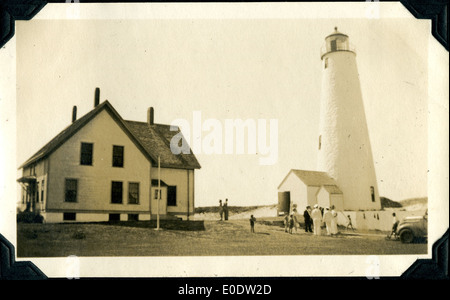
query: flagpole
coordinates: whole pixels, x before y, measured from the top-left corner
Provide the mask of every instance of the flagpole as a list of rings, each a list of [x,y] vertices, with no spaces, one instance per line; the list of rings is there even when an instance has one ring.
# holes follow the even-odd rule
[[[158,156],[158,191],[157,208],[157,229],[155,230],[159,230],[160,228],[160,217],[159,210],[161,194],[161,183],[160,166],[160,156]]]

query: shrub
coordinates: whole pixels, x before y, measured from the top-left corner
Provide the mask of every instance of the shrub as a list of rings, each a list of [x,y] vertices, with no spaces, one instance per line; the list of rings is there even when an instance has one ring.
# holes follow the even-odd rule
[[[83,231],[79,230],[73,234],[72,237],[74,239],[85,239],[86,237],[85,233]]]
[[[19,212],[17,215],[17,222],[22,223],[43,223],[44,218],[43,217],[43,216],[38,213],[32,212]]]

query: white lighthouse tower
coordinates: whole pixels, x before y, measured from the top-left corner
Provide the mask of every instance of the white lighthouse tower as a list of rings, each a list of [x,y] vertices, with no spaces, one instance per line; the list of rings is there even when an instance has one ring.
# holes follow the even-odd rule
[[[356,53],[350,45],[348,36],[338,31],[336,26],[335,31],[325,38],[325,44],[321,51],[321,56],[323,72],[321,91],[320,122],[318,142],[318,171],[327,172],[329,176],[335,179],[343,195],[344,210],[377,210],[381,208],[370,142],[356,62]]]

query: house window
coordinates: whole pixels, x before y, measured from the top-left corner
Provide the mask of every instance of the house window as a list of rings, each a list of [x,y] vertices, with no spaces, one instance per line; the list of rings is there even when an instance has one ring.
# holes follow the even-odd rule
[[[63,220],[66,221],[75,221],[76,219],[76,213],[70,213],[67,212],[63,213]]]
[[[29,175],[36,175],[35,170],[35,165],[34,164],[30,166],[29,171]]]
[[[39,196],[40,187],[39,189],[40,185],[40,184],[38,181],[36,191],[36,202],[39,202],[39,198],[40,194]]]
[[[124,163],[124,147],[122,146],[113,146],[113,161],[112,163],[113,167],[123,167]]]
[[[93,144],[91,143],[81,143],[81,151],[80,164],[83,165],[92,165],[92,164],[93,158],[92,160],[93,152]]]
[[[327,69],[328,65],[328,58],[325,58],[324,63],[324,68]]]
[[[154,199],[156,199],[157,201],[158,197],[160,190],[159,189],[155,189],[154,192]],[[160,199],[162,198],[160,197],[159,197]]]
[[[65,182],[65,202],[77,202],[77,179],[66,179]]]
[[[175,186],[168,186],[167,191],[167,205],[170,206],[175,206],[177,205],[176,196],[177,187]]]
[[[120,214],[109,214],[109,221],[120,221]]]
[[[320,151],[321,147],[321,134],[319,137],[319,144],[318,148]]]
[[[139,183],[134,182],[130,182],[128,185],[128,203],[131,204],[139,204]]]
[[[375,193],[374,188],[372,185],[370,188],[371,194],[371,198],[372,202],[375,202]]]
[[[41,187],[41,202],[44,202],[44,192],[45,180],[42,180]]]
[[[122,182],[116,181],[112,181],[111,196],[111,203],[115,203],[120,204],[122,203],[123,191],[123,189]]]

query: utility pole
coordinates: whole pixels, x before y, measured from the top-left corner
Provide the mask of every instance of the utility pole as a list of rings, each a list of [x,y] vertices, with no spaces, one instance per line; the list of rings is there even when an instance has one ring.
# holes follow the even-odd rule
[[[157,210],[157,226],[156,230],[160,230],[160,211],[159,213],[160,208],[161,190],[161,182],[160,165],[160,156],[158,156],[158,187]]]

